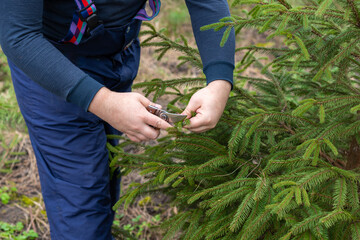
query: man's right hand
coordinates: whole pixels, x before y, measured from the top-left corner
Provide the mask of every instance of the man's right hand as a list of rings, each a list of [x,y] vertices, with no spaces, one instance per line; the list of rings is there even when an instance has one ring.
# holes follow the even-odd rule
[[[135,142],[144,141],[157,138],[160,133],[160,129],[166,129],[172,127],[170,124],[158,117],[148,112],[146,108],[149,105],[160,107],[159,105],[155,104],[140,94],[136,93],[119,93],[111,91],[104,87],[97,92],[89,106],[88,110],[107,122],[113,127],[127,135],[129,139]]]

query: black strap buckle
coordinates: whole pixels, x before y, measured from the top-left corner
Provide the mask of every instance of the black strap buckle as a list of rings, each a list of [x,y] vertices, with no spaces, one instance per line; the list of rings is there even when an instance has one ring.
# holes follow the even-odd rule
[[[78,13],[79,17],[82,21],[87,23],[86,33],[89,34],[90,34],[91,31],[101,24],[103,23],[99,20],[97,15],[96,12],[93,12],[92,14],[85,18],[83,16],[81,13],[84,11],[85,11],[93,5],[95,6],[94,2],[91,3],[91,4],[84,8],[80,10],[78,10]]]

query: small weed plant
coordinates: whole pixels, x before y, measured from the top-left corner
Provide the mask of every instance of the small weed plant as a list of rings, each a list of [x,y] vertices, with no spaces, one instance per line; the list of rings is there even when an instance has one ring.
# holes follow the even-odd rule
[[[9,203],[9,201],[15,196],[13,195],[17,193],[17,191],[16,187],[11,187],[5,186],[0,188],[0,197],[1,203],[5,205]]]
[[[38,238],[38,234],[32,230],[26,231],[24,231],[24,225],[20,222],[19,222],[15,224],[11,224],[4,222],[0,222],[0,239],[13,240],[30,240]]]
[[[159,214],[153,217],[152,217],[150,221],[146,221],[142,220],[142,216],[140,215],[130,220],[132,222],[122,226],[120,222],[121,222],[121,219],[125,216],[122,214],[116,214],[116,217],[113,223],[113,227],[114,229],[115,235],[120,235],[122,236],[118,236],[124,238],[126,240],[130,240],[137,239],[135,240],[147,239],[148,233],[149,235],[149,230],[153,227],[159,225],[161,218]]]

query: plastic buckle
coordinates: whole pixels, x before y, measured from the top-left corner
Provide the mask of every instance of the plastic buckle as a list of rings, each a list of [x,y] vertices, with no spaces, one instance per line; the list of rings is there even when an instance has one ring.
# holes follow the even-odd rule
[[[87,17],[86,21],[88,25],[87,26],[87,30],[86,30],[88,34],[89,34],[91,30],[95,29],[99,24],[100,26],[100,23],[96,14],[95,13],[93,14],[88,17]]]
[[[82,14],[80,14],[84,11],[88,11],[86,10],[91,7],[93,4],[95,7],[94,2],[91,3],[91,4],[84,8],[80,10],[78,10],[78,13],[79,17],[82,21],[87,23],[87,27],[86,32],[88,34],[90,34],[91,31],[101,24],[101,20],[100,22],[97,15],[95,12],[88,16],[89,17],[84,18]]]

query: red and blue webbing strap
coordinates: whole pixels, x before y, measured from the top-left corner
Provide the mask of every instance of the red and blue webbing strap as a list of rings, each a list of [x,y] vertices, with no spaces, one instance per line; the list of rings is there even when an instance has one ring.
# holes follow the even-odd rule
[[[78,10],[76,13],[74,13],[70,28],[67,34],[61,42],[67,43],[71,43],[75,45],[79,44],[85,32],[87,26],[87,22],[82,20],[87,18],[93,14],[97,11],[96,7],[93,1],[91,0],[75,0]],[[81,19],[80,17],[81,14]]]
[[[75,45],[79,44],[86,30],[87,22],[82,19],[86,19],[97,11],[95,4],[92,0],[74,0],[78,8],[78,12],[74,13],[70,28],[67,34],[61,42],[67,43],[71,43]],[[144,21],[148,21],[151,20],[157,16],[160,10],[161,2],[160,0],[149,0],[149,5],[153,13],[151,16],[148,15],[145,9],[141,9],[134,18]]]

